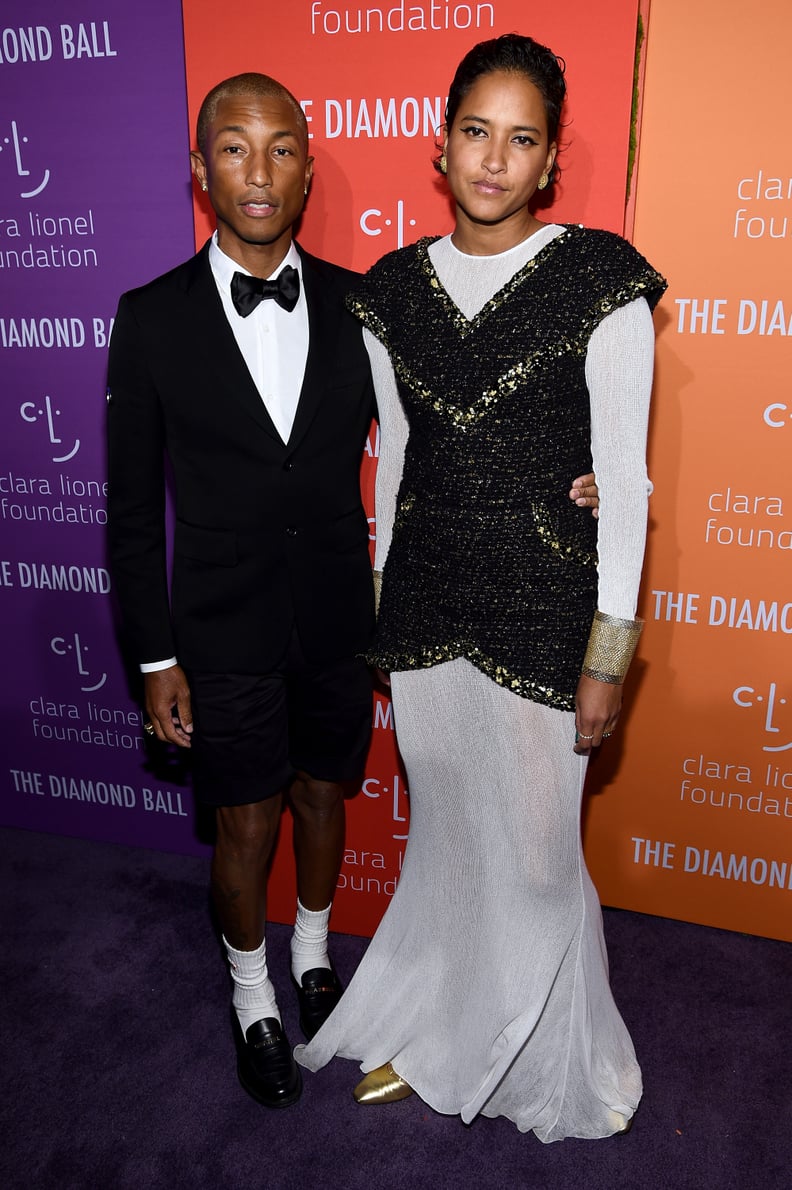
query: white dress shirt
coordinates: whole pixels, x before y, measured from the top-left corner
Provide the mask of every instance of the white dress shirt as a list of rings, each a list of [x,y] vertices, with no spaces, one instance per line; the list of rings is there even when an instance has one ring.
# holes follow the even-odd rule
[[[267,279],[275,279],[286,266],[295,267],[300,274],[300,295],[293,311],[286,311],[274,300],[264,300],[245,318],[238,314],[232,302],[230,287],[234,272],[252,275],[229,257],[218,247],[216,231],[209,247],[209,262],[223,305],[225,313],[252,378],[267,410],[282,440],[287,443],[291,432],[303,381],[308,351],[309,331],[307,306],[302,278],[300,257],[293,242],[283,261]]]

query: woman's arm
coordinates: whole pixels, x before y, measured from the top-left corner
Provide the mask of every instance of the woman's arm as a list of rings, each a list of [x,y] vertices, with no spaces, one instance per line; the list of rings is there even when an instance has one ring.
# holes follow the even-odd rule
[[[609,615],[630,620],[635,614],[645,546],[648,500],[651,489],[646,470],[646,437],[653,372],[655,336],[651,313],[643,297],[610,314],[592,334],[586,360],[586,378],[590,394],[592,455],[600,496],[598,539],[599,610]]]
[[[397,384],[388,353],[383,344],[365,328],[363,332],[365,345],[369,355],[377,402],[380,431],[380,452],[377,469],[375,491],[376,539],[374,568],[376,572],[382,572],[391,542],[397,496],[403,468],[404,455],[408,434],[408,425],[398,392]]]
[[[592,455],[601,497],[598,538],[598,617],[593,626],[586,663],[577,689],[577,752],[586,753],[615,729],[621,707],[622,682],[613,678],[621,678],[637,634],[629,625],[635,614],[645,546],[648,498],[651,488],[645,466],[647,424],[652,382],[655,340],[651,312],[643,297],[607,316],[591,337],[586,362],[586,378],[590,394]],[[610,681],[596,678],[593,673],[609,674]]]

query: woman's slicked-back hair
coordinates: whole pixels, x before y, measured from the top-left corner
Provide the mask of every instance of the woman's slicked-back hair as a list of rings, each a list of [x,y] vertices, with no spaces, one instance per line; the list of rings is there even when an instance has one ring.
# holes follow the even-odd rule
[[[542,96],[547,123],[549,144],[557,140],[566,89],[564,76],[565,62],[547,47],[526,36],[510,33],[476,44],[459,63],[449,90],[445,116],[447,130],[451,129],[463,99],[481,76],[496,72],[522,74],[536,86]],[[555,167],[550,176],[551,182],[555,173]]]

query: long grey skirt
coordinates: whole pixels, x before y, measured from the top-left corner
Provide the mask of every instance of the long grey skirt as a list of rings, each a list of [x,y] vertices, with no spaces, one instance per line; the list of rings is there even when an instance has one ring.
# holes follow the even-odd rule
[[[584,863],[580,839],[580,806],[587,761],[573,753],[575,715],[530,702],[493,683],[463,659],[426,669],[392,674],[394,721],[408,778],[411,812],[409,839],[397,891],[337,1009],[309,1045],[296,1047],[297,1061],[315,1071],[337,1056],[358,1060],[364,1073],[388,1061],[431,1108],[470,1121],[477,1115],[505,1116],[546,1143],[566,1137],[597,1138],[623,1130],[641,1099],[641,1078],[631,1040],[611,995],[599,900]]]

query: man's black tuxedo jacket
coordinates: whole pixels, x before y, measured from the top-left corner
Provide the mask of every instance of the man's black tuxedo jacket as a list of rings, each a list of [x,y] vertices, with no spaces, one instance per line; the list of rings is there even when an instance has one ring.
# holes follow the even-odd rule
[[[112,568],[125,625],[139,663],[177,657],[180,663],[200,671],[262,673],[280,660],[294,623],[309,659],[324,663],[365,650],[373,633],[374,613],[367,521],[360,498],[359,465],[373,410],[373,390],[360,328],[342,302],[356,275],[300,251],[310,327],[309,354],[291,439],[284,445],[266,411],[226,319],[209,264],[207,245],[195,258],[121,299],[110,345],[108,416],[109,482],[109,541]],[[165,451],[173,469],[176,509],[171,600],[167,589],[165,523]]]

